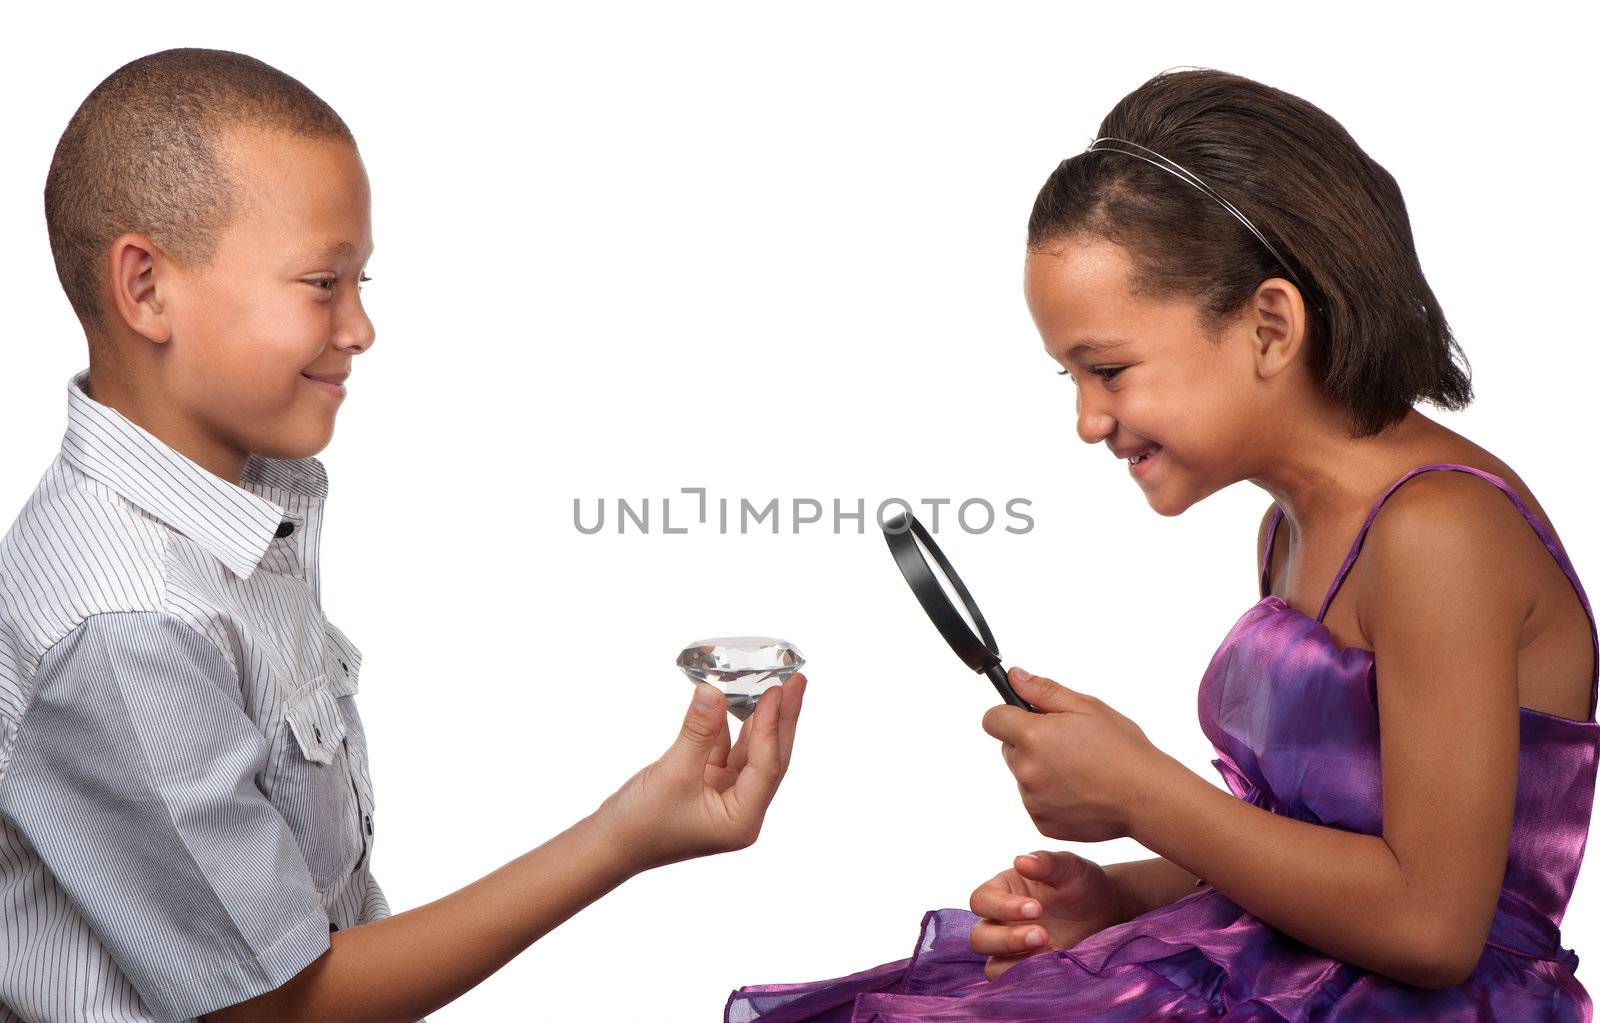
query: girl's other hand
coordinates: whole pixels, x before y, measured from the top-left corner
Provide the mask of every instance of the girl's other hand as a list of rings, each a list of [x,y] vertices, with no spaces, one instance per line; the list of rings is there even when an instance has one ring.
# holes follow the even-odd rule
[[[763,692],[750,716],[742,723],[737,741],[731,745],[724,695],[710,684],[699,683],[676,742],[657,760],[639,771],[601,805],[595,815],[636,872],[691,858],[748,847],[757,839],[767,810],[788,767],[807,680],[803,673],[796,672],[782,685]]]
[[[1016,857],[1014,867],[999,874],[975,890],[970,898],[970,910],[983,918],[970,932],[969,943],[975,952],[989,957],[984,970],[986,978],[992,981],[1024,959],[1041,952],[1069,949],[1089,936],[1128,918],[1121,891],[1100,865],[1069,852],[1037,852]]]

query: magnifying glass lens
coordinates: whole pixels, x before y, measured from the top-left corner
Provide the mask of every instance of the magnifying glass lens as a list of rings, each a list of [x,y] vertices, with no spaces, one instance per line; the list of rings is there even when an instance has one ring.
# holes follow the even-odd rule
[[[982,631],[972,617],[959,591],[940,566],[940,561],[915,532],[913,538],[929,570],[939,585],[947,601],[958,613],[972,634],[974,643],[981,643]]]

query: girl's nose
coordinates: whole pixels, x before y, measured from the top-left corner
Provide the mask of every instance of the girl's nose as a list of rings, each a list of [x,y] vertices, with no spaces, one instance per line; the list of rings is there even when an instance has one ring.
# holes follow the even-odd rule
[[[1077,428],[1080,438],[1087,444],[1099,444],[1112,433],[1115,427],[1115,420],[1092,398],[1085,399],[1084,390],[1080,386],[1077,390]]]

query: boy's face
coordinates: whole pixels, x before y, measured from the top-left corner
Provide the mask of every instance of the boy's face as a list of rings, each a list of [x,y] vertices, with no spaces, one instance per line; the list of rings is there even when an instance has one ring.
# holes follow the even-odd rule
[[[212,264],[199,272],[168,261],[159,290],[171,335],[160,368],[164,394],[181,408],[189,443],[212,470],[236,482],[248,454],[294,459],[317,453],[327,445],[344,394],[306,375],[339,377],[350,371],[355,354],[371,348],[375,331],[362,306],[357,284],[372,251],[369,184],[357,150],[343,141],[305,138],[287,132],[252,128],[229,131],[221,147],[243,196]]]

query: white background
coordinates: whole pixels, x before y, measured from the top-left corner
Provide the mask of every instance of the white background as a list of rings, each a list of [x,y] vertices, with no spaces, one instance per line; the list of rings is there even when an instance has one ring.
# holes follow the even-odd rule
[[[1015,854],[1043,846],[980,719],[994,693],[953,659],[907,592],[875,530],[660,534],[659,499],[691,485],[734,499],[1030,498],[1036,526],[1030,534],[940,532],[1012,661],[1110,701],[1169,753],[1220,787],[1195,716],[1198,679],[1229,626],[1257,598],[1253,545],[1266,494],[1240,484],[1172,519],[1151,512],[1123,463],[1075,436],[1072,385],[1044,355],[1019,294],[1025,221],[1035,192],[1059,159],[1082,150],[1113,103],[1163,68],[1195,64],[1238,72],[1307,98],[1339,120],[1402,185],[1422,263],[1473,366],[1477,402],[1462,414],[1423,410],[1499,454],[1532,486],[1589,585],[1600,586],[1590,388],[1600,366],[1590,299],[1596,268],[1589,32],[1562,20],[1563,5],[1519,4],[1515,21],[1395,6],[1141,4],[1109,13],[1075,5],[544,6],[515,13],[468,3],[422,9],[165,3],[157,10],[77,4],[11,22],[0,86],[8,100],[0,192],[0,273],[10,297],[0,396],[0,509],[9,523],[59,446],[69,375],[86,364],[85,344],[51,266],[40,196],[54,143],[84,94],[124,61],[178,44],[244,50],[299,78],[338,109],[356,133],[373,184],[376,251],[365,294],[379,340],[356,364],[334,441],[320,454],[332,476],[323,554],[325,610],[365,652],[361,700],[377,787],[376,870],[397,913],[455,890],[568,826],[671,741],[691,691],[671,660],[685,642],[708,634],[775,633],[801,646],[813,682],[792,769],[755,848],[635,878],[433,1017],[448,1021],[548,1018],[715,1020],[736,985],[830,977],[910,955],[923,910],[956,905]],[[1600,896],[1593,864],[1581,876],[1562,931],[1591,990],[1600,978]],[[571,505],[621,497],[657,503],[650,535],[576,532]],[[1074,849],[1105,863],[1147,855],[1126,840]]]

